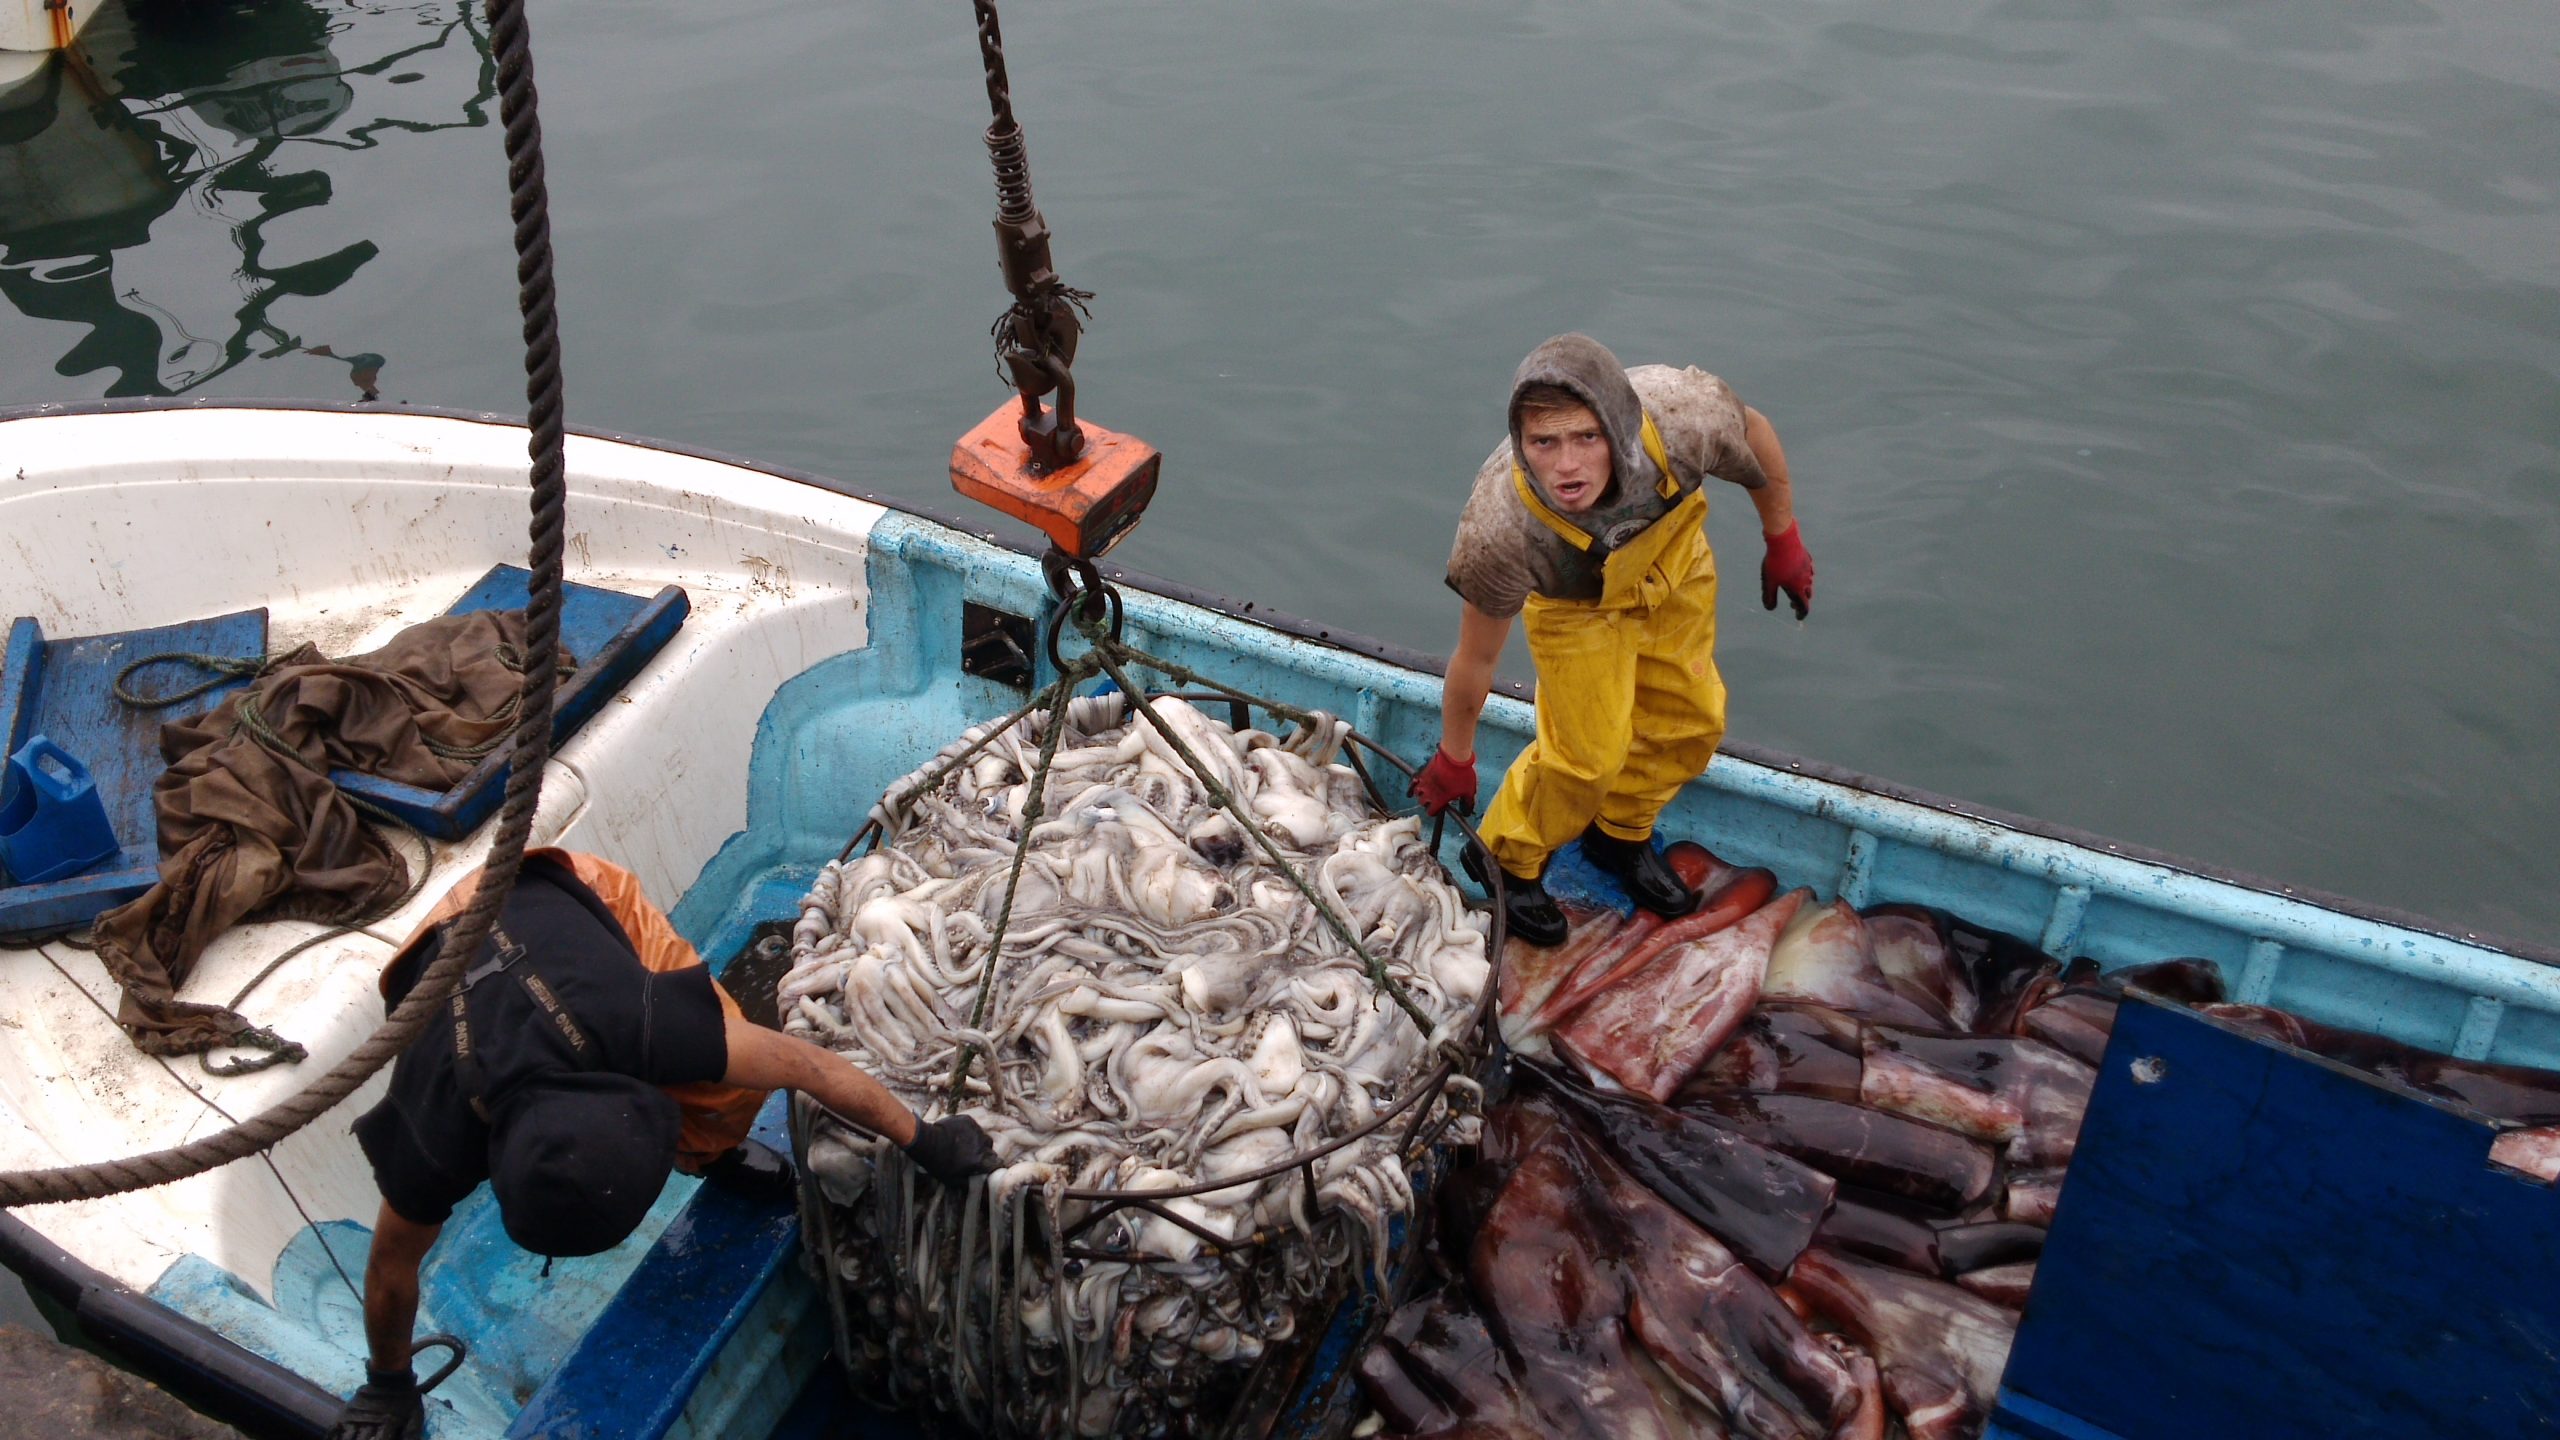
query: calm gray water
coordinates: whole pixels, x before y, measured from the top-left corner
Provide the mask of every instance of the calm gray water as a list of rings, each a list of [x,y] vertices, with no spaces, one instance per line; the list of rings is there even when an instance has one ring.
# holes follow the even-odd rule
[[[1438,574],[1464,485],[1496,438],[1510,368],[1541,337],[1582,328],[1633,361],[1689,361],[1723,373],[1783,431],[1821,584],[1809,625],[1760,611],[1749,506],[1719,507],[1735,736],[1972,800],[2494,932],[2560,942],[2560,765],[2560,22],[2546,1],[1836,0],[1761,6],[1587,0],[1012,3],[1006,32],[1037,183],[1067,279],[1100,293],[1079,373],[1086,416],[1161,445],[1166,484],[1129,564],[1415,646],[1445,647],[1456,620]],[[1003,399],[984,336],[1001,305],[968,5],[545,0],[535,13],[573,421],[752,456],[943,504],[949,442]],[[0,404],[180,391],[522,409],[501,156],[478,22],[462,3],[271,0],[101,21],[98,100],[58,73],[0,98]]]

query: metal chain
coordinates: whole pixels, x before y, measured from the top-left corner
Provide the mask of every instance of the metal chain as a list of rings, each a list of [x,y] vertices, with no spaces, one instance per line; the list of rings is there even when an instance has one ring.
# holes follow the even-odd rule
[[[1022,400],[1021,431],[1038,469],[1056,469],[1081,455],[1085,438],[1074,418],[1074,384],[1071,368],[1091,293],[1067,286],[1055,271],[1050,252],[1050,232],[1034,201],[1024,135],[1014,112],[1000,26],[993,0],[973,0],[983,74],[993,118],[984,136],[996,180],[1000,265],[1013,302],[989,327],[1000,367]],[[1059,397],[1054,413],[1043,412],[1040,400],[1054,391]]]

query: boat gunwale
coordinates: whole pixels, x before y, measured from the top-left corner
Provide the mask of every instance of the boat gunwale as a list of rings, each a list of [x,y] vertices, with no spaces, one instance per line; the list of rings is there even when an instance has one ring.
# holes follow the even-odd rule
[[[2396,907],[2378,905],[1999,809],[1728,737],[1719,752],[1754,765],[2076,847],[2112,858],[2138,862],[2360,919],[2493,951],[2547,966],[2560,967],[2560,947],[2462,927]],[[190,411],[280,411],[344,417],[407,416],[524,430],[524,420],[503,413],[407,402],[187,396],[135,397],[0,406],[0,426],[21,420]],[[1443,657],[1104,560],[1100,568],[1108,579],[1227,618],[1422,674],[1445,676]],[[1037,556],[1033,543],[937,505],[892,496],[815,472],[638,434],[572,424],[572,436],[735,467],[879,506],[1023,555]],[[1533,704],[1532,687],[1516,679],[1496,679],[1495,692]]]

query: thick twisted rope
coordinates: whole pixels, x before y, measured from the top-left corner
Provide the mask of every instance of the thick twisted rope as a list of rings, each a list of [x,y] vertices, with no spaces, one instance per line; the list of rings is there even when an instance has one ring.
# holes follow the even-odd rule
[[[177,1181],[269,1148],[329,1110],[411,1044],[449,997],[467,963],[476,956],[514,884],[528,840],[550,751],[556,673],[551,665],[527,665],[498,830],[469,905],[450,927],[438,957],[376,1032],[307,1088],[245,1121],[187,1144],[134,1156],[49,1169],[0,1174],[0,1207],[99,1198]],[[533,575],[526,614],[526,652],[537,657],[557,652],[565,540],[565,424],[547,208],[532,62],[522,0],[487,0],[498,64],[526,350],[531,500],[529,567]]]

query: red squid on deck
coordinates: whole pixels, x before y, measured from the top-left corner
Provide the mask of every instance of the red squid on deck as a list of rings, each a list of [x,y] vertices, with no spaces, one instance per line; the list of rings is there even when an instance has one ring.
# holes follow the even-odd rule
[[[1504,958],[1499,1014],[1521,1083],[1488,1124],[1482,1158],[1444,1186],[1439,1219],[1446,1284],[1398,1312],[1359,1372],[1390,1433],[1415,1437],[1737,1436],[1755,1440],[1925,1440],[1978,1434],[1992,1401],[2125,978],[2063,964],[2023,943],[1921,907],[1879,906],[1864,914],[1682,843],[1666,854],[1702,903],[1683,919],[1576,913],[1571,939],[1550,950],[1516,944]],[[2221,1000],[2220,978],[2202,961],[2136,973],[2197,1004]]]

